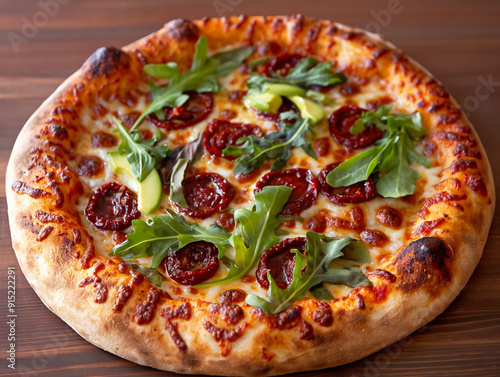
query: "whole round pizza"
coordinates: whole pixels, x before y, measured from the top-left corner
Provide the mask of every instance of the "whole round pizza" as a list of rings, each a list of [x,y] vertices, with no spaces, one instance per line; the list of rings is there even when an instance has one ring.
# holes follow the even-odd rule
[[[408,335],[443,311],[466,284],[481,256],[493,214],[495,195],[489,162],[476,133],[451,96],[432,75],[391,44],[370,33],[328,21],[317,21],[299,16],[282,17],[237,17],[194,21],[174,20],[157,32],[121,48],[100,48],[28,119],[15,144],[7,171],[7,195],[13,244],[23,273],[44,303],[90,343],[137,363],[175,372],[220,375],[268,376],[331,367],[360,359]]]

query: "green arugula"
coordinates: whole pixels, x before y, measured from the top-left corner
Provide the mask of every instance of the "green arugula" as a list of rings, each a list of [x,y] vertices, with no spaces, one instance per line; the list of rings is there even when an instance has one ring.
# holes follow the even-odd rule
[[[416,187],[415,181],[420,177],[419,173],[410,167],[409,162],[415,162],[427,168],[431,167],[429,160],[414,149],[414,140],[423,137],[425,132],[422,126],[421,115],[417,112],[409,115],[401,114],[388,114],[392,106],[383,106],[376,111],[370,111],[365,113],[350,127],[353,134],[361,132],[372,123],[385,132],[385,136],[376,142],[375,146],[343,162],[329,173],[326,178],[327,183],[333,187],[345,187],[366,180],[371,175],[377,173],[378,177],[376,187],[379,194],[385,197],[391,197],[395,198],[413,194]]]
[[[281,113],[280,131],[269,133],[261,137],[257,137],[252,135],[238,139],[238,143],[244,143],[239,146],[229,146],[223,150],[223,155],[236,156],[240,156],[235,160],[234,175],[247,174],[260,167],[267,159],[274,159],[271,169],[274,171],[283,169],[291,155],[291,146],[301,147],[307,154],[316,159],[318,158],[307,136],[313,133],[310,120],[298,117],[293,111]],[[294,120],[292,124],[285,121]]]
[[[132,262],[126,262],[127,265],[134,270],[146,276],[150,281],[153,285],[160,287],[164,279],[162,275],[155,269],[136,263]]]
[[[269,272],[268,277],[270,284],[268,292],[269,296],[265,299],[255,295],[247,295],[246,302],[252,306],[258,308],[269,314],[275,314],[287,309],[292,303],[305,296],[310,289],[324,282],[332,284],[343,284],[353,287],[363,285],[367,286],[372,283],[363,275],[360,269],[352,266],[352,264],[368,263],[370,259],[368,253],[359,241],[346,237],[339,239],[328,238],[324,235],[308,231],[305,255],[293,249],[295,264],[292,283],[288,288],[284,289],[279,288]]]
[[[293,69],[284,77],[272,71],[270,77],[266,77],[253,73],[246,84],[250,90],[244,98],[244,102],[247,107],[255,107],[260,110],[276,113],[282,102],[281,96],[288,98],[299,108],[302,118],[310,118],[313,124],[322,120],[324,116],[324,110],[315,102],[320,102],[324,104],[332,104],[331,98],[324,94],[313,90],[306,90],[314,85],[319,86],[326,86],[343,83],[346,79],[344,75],[334,72],[330,70],[332,63],[328,62],[319,64],[316,59],[310,57],[301,59]]]
[[[275,232],[282,221],[278,217],[278,215],[287,201],[291,193],[292,189],[286,186],[266,186],[259,193],[255,194],[255,201],[249,209],[239,209],[234,212],[234,218],[237,225],[233,234],[229,240],[235,251],[235,258],[230,263],[229,273],[225,278],[215,281],[200,284],[195,287],[199,288],[228,283],[240,278],[246,276],[258,261],[262,253],[278,243],[279,239]]]
[[[114,120],[121,138],[121,142],[118,148],[119,154],[126,155],[127,159],[131,166],[131,173],[139,182],[143,181],[153,169],[157,168],[162,160],[168,155],[170,151],[169,147],[162,145],[154,146],[164,135],[161,131],[157,130],[152,139],[142,140],[140,133],[136,130],[128,130],[119,119],[115,118]]]
[[[164,119],[163,107],[167,106],[174,107],[182,106],[190,97],[184,93],[188,91],[207,92],[216,92],[220,90],[218,78],[227,75],[241,64],[253,53],[255,47],[244,47],[217,53],[207,58],[208,44],[206,37],[204,35],[197,41],[192,65],[189,71],[183,74],[180,73],[176,62],[171,62],[164,64],[149,64],[144,67],[144,71],[153,77],[162,78],[166,78],[170,81],[166,87],[158,87],[154,83],[150,82],[149,86],[152,94],[152,101],[137,120],[131,129],[136,129],[146,116],[153,113],[160,119]]]
[[[190,163],[191,161],[185,158],[180,158],[173,167],[172,172],[170,178],[170,192],[169,199],[174,203],[182,207],[187,208],[188,206],[184,196],[182,183],[184,179],[185,171]]]
[[[274,72],[271,72],[271,77],[266,77],[256,74],[252,74],[250,78],[247,82],[247,86],[251,89],[256,89],[261,90],[265,84],[274,83],[280,83],[292,85],[301,88],[306,89],[314,85],[321,86],[327,86],[336,84],[340,84],[346,81],[346,77],[340,73],[336,73],[330,70],[332,63],[328,62],[318,64],[318,62],[315,58],[309,57],[300,60],[293,69],[292,68],[286,76],[282,76]]]
[[[150,266],[150,268],[156,268],[167,255],[169,251],[179,249],[192,242],[201,241],[201,240],[213,243],[219,250],[219,254],[221,257],[229,246],[229,242],[230,234],[225,231],[222,227],[216,225],[212,225],[207,228],[202,227],[196,223],[190,223],[181,216],[169,211],[168,213],[149,218],[146,222],[139,219],[133,220],[132,224],[135,231],[126,235],[127,241],[114,247],[111,254],[120,257],[126,261],[134,260],[142,257],[153,256]]]

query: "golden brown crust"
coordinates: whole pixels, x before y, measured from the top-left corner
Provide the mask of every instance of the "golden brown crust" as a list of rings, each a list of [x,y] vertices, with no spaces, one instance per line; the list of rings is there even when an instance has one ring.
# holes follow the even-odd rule
[[[300,16],[208,19],[193,22],[174,20],[159,31],[122,49],[101,48],[43,104],[25,125],[14,147],[7,171],[7,196],[13,245],[26,277],[44,303],[91,343],[140,364],[183,373],[266,376],[330,367],[359,359],[409,334],[442,312],[460,292],[480,259],[493,214],[495,196],[491,170],[485,153],[474,130],[451,97],[431,75],[393,46],[374,35],[327,21],[316,21]],[[173,300],[118,260],[96,256],[92,238],[82,225],[75,204],[83,191],[78,175],[68,167],[73,141],[86,132],[79,118],[79,109],[96,103],[98,98],[132,100],[128,95],[144,78],[141,65],[176,60],[181,68],[189,66],[197,39],[205,34],[213,51],[228,45],[256,45],[262,52],[277,44],[282,51],[310,54],[334,61],[344,48],[357,48],[359,60],[344,69],[361,80],[363,76],[376,71],[388,81],[391,96],[403,99],[408,112],[419,110],[426,125],[425,151],[435,163],[446,167],[432,195],[421,199],[419,212],[413,215],[407,231],[408,243],[368,276],[374,286],[357,288],[344,298],[326,303],[308,299],[299,300],[287,311],[271,317],[247,305],[219,306],[200,300]],[[363,59],[363,72],[354,68]]]

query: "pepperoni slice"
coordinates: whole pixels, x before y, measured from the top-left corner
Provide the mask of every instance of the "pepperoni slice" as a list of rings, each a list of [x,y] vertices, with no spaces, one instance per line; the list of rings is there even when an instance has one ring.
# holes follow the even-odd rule
[[[189,95],[189,99],[182,106],[176,107],[164,107],[163,110],[165,114],[165,120],[158,119],[155,114],[148,115],[148,119],[158,127],[167,130],[173,130],[182,129],[199,122],[205,119],[210,113],[213,107],[213,97],[211,93],[201,93],[190,91],[185,93],[185,94]]]
[[[122,230],[130,226],[133,220],[139,217],[140,213],[138,210],[136,194],[125,186],[115,182],[109,182],[96,189],[91,197],[85,210],[85,214],[87,218],[96,228],[104,230]]]
[[[236,143],[242,137],[252,135],[259,136],[261,132],[260,128],[255,125],[239,123],[234,123],[223,120],[214,119],[209,124],[205,133],[203,144],[208,153],[213,157],[218,157],[222,156],[222,151],[227,147],[233,145],[242,145]],[[232,160],[236,159],[236,156],[224,156],[227,160]]]
[[[269,282],[267,276],[268,272],[270,272],[277,285],[282,289],[286,289],[292,283],[295,264],[295,254],[291,253],[291,250],[295,249],[302,253],[305,253],[305,247],[308,239],[304,237],[300,237],[296,238],[289,238],[282,241],[262,254],[255,275],[257,281],[262,288],[267,289],[269,288]]]
[[[333,113],[331,115],[329,119],[330,128],[330,132],[334,140],[338,143],[352,149],[362,149],[368,147],[383,136],[383,132],[373,124],[367,127],[364,131],[357,134],[351,134],[350,129],[358,118],[361,116],[362,112],[367,110],[352,105],[348,105],[342,107]]]
[[[214,244],[203,241],[191,243],[178,250],[170,251],[162,264],[169,278],[182,285],[196,285],[212,277],[217,271],[219,267],[218,250]]]
[[[318,175],[319,187],[321,192],[333,203],[337,205],[342,206],[348,203],[359,203],[368,201],[375,198],[378,194],[373,180],[370,176],[366,181],[357,183],[347,187],[341,187],[335,188],[329,185],[326,181],[326,177],[330,171],[331,171],[340,164],[339,163],[335,163],[329,165],[322,169]]]
[[[212,215],[218,211],[225,208],[235,196],[235,190],[228,181],[217,173],[202,173],[186,178],[183,182],[183,191],[185,199],[188,205],[188,208],[177,206],[178,210],[192,217],[202,219]]]
[[[263,76],[271,77],[273,72],[282,76],[287,76],[290,70],[294,68],[301,59],[305,57],[300,54],[290,54],[286,53],[276,57],[267,63],[264,68]]]
[[[318,195],[318,183],[311,171],[307,169],[298,168],[279,171],[275,171],[265,174],[256,184],[255,192],[259,192],[263,187],[272,185],[277,186],[283,185],[293,188],[292,193],[280,214],[287,215],[297,215],[314,204]]]

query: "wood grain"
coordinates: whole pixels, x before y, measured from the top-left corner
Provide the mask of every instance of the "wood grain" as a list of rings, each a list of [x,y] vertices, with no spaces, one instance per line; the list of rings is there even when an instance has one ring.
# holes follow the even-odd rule
[[[500,1],[393,1],[326,1],[198,0],[156,1],[150,0],[62,1],[42,26],[41,1],[17,0],[1,0],[0,10],[0,110],[3,135],[0,139],[0,181],[4,182],[6,164],[14,141],[23,124],[49,94],[96,49],[101,46],[122,46],[156,30],[169,20],[179,17],[190,19],[246,13],[250,15],[302,13],[312,17],[329,19],[379,32],[431,71],[447,88],[464,108],[479,134],[491,161],[496,182],[500,182],[500,128],[498,124],[500,97]],[[500,219],[497,212],[481,262],[462,293],[441,316],[409,337],[363,360],[330,370],[300,374],[296,376],[500,376]],[[11,246],[6,213],[5,187],[0,187],[0,324],[0,376],[128,376],[175,375],[135,365],[99,349],[86,342],[43,305],[22,275]],[[16,267],[16,371],[9,369],[5,359],[8,349],[6,318],[7,312],[7,267]],[[13,32],[21,37],[26,20],[39,25],[29,38],[15,49],[9,39]],[[477,89],[484,80],[493,82],[486,98],[477,95]],[[57,0],[44,0],[51,4]]]

